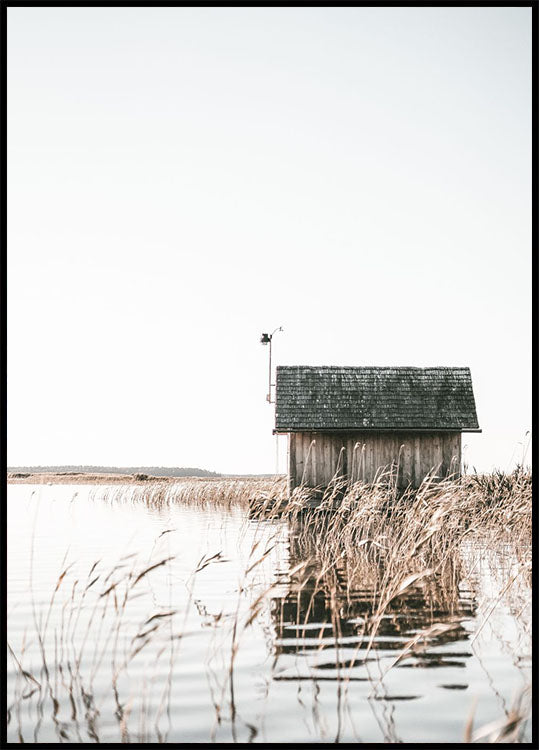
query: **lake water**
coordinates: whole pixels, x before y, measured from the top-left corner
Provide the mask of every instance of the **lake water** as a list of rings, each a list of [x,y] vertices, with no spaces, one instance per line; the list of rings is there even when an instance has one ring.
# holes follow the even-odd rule
[[[367,574],[362,584],[350,587],[340,571],[333,572],[333,586],[325,586],[326,575],[316,564],[302,565],[306,550],[297,543],[296,530],[279,521],[255,522],[243,511],[181,505],[157,509],[129,501],[129,486],[123,501],[112,501],[103,487],[79,485],[8,485],[8,740],[30,742],[150,742],[462,742],[468,717],[474,712],[474,730],[505,717],[531,681],[531,618],[528,583],[515,571],[515,581],[500,598],[499,594],[513,573],[511,556],[474,548],[454,582],[457,594],[446,608],[428,587],[416,586],[389,606],[371,645],[361,626],[372,611],[372,589]],[[403,649],[422,630],[434,626],[429,639],[396,660]],[[531,740],[531,725],[528,721],[522,739]]]

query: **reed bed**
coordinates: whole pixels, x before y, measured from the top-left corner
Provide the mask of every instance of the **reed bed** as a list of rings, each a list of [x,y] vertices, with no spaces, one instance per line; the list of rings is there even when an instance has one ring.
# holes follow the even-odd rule
[[[244,508],[251,523],[277,519],[288,524],[297,559],[322,571],[320,578],[327,582],[328,575],[341,576],[352,589],[357,581],[371,580],[374,607],[370,625],[372,638],[389,604],[409,589],[433,584],[439,597],[454,589],[453,583],[472,566],[473,548],[499,550],[508,545],[517,569],[511,575],[531,584],[531,518],[532,480],[530,472],[519,465],[511,474],[496,472],[490,475],[473,475],[441,480],[433,474],[427,476],[418,489],[398,490],[392,470],[381,472],[373,484],[354,483],[350,485],[336,476],[328,488],[297,487],[289,497],[285,479],[189,480],[170,485],[155,483],[122,489],[111,488],[106,497],[144,503],[158,509],[178,503],[194,504],[201,507]],[[313,507],[315,496],[322,499]]]
[[[392,576],[394,566],[401,567],[412,561],[425,567],[442,567],[466,537],[483,539],[493,546],[509,538],[526,566],[530,560],[532,480],[530,472],[519,466],[511,473],[495,472],[489,475],[473,475],[441,480],[433,474],[426,477],[419,489],[397,490],[392,471],[381,472],[373,484],[355,483],[351,485],[335,477],[329,487],[314,489],[303,486],[294,489],[289,497],[285,478],[257,479],[186,480],[172,483],[156,481],[140,485],[108,488],[98,494],[111,501],[141,502],[153,508],[162,509],[177,503],[226,509],[241,508],[247,510],[251,519],[265,520],[278,518],[300,528],[304,537],[315,536],[319,552],[330,562],[361,555],[384,563]],[[313,498],[317,495],[322,499],[313,507]]]
[[[253,597],[250,583],[272,548],[253,545],[238,592],[238,605],[233,616],[215,621],[215,627],[226,628],[230,640],[228,665],[221,676],[215,707],[217,724],[223,721],[226,700],[234,739],[238,714],[234,697],[235,663],[244,633],[255,623],[271,616],[275,644],[292,625],[303,633],[314,619],[320,627],[318,651],[332,649],[340,705],[344,703],[357,664],[367,665],[382,630],[392,618],[413,635],[375,675],[369,675],[372,701],[383,699],[383,685],[389,671],[409,658],[418,658],[434,643],[443,643],[463,638],[462,580],[473,581],[477,566],[487,560],[500,573],[499,594],[484,614],[470,643],[488,626],[497,606],[503,602],[511,611],[524,640],[529,639],[529,599],[531,580],[531,518],[532,474],[520,466],[509,474],[474,475],[442,480],[431,474],[417,490],[398,491],[391,471],[381,472],[374,484],[347,484],[335,477],[330,486],[318,492],[319,502],[313,508],[313,489],[299,486],[289,496],[285,479],[191,479],[175,482],[154,482],[96,490],[93,495],[111,502],[142,503],[161,512],[178,503],[223,511],[244,510],[247,524],[264,524],[275,519],[289,528],[289,560],[283,581],[289,589],[288,600],[274,598],[275,584]],[[100,702],[114,704],[120,742],[167,741],[167,709],[179,645],[185,636],[184,617],[192,602],[190,592],[183,613],[166,607],[152,612],[140,622],[127,614],[147,578],[164,573],[172,557],[162,557],[143,566],[129,555],[115,570],[101,571],[98,562],[63,600],[60,630],[54,634],[54,654],[47,635],[51,610],[60,606],[58,591],[66,588],[70,572],[61,571],[47,611],[35,618],[34,658],[30,669],[24,651],[10,654],[18,670],[18,686],[7,718],[17,724],[22,742],[20,706],[32,701],[40,727],[45,709],[51,714],[59,741],[99,741],[99,709],[94,697],[94,679],[105,663],[111,668],[110,691]],[[151,714],[143,696],[138,696],[139,730],[133,726],[128,670],[156,638],[161,643],[160,658],[169,663],[169,677]],[[487,726],[475,726],[473,708],[461,723],[463,742],[520,742],[531,710],[527,686],[503,717]],[[353,655],[341,656],[343,630],[353,621],[357,647]],[[203,558],[192,575],[219,561],[220,553]],[[398,741],[395,728],[388,724],[384,730],[385,741]],[[417,617],[418,599],[423,613],[410,630],[410,621]],[[357,617],[357,604],[367,591],[368,607],[363,601]],[[92,664],[88,675],[80,671],[83,662]],[[319,623],[321,600],[325,619]],[[278,645],[273,664],[278,664]],[[35,647],[41,656],[35,661]]]
[[[120,559],[112,568],[105,569],[97,559],[84,576],[72,575],[73,563],[66,565],[56,581],[46,608],[38,610],[32,596],[33,630],[17,654],[8,642],[8,651],[18,674],[12,701],[8,706],[7,722],[16,724],[19,742],[37,741],[45,717],[54,730],[57,742],[101,742],[100,727],[103,706],[108,706],[118,726],[118,742],[149,741],[149,736],[163,742],[161,723],[168,696],[169,682],[164,683],[161,700],[152,715],[148,710],[146,695],[140,695],[140,689],[133,691],[128,675],[130,666],[144,657],[150,643],[159,638],[161,649],[153,659],[154,668],[162,661],[171,663],[179,643],[185,634],[178,623],[176,609],[161,607],[139,619],[132,603],[139,597],[148,577],[169,564],[173,557],[164,557],[143,564],[134,553]],[[129,716],[135,707],[146,725],[152,723],[151,730],[137,731],[129,728]],[[35,725],[31,737],[23,728],[22,709],[35,715]],[[110,675],[108,683],[102,679],[107,669]]]
[[[274,513],[276,503],[284,504],[286,497],[286,482],[281,476],[274,479],[235,478],[231,479],[199,479],[191,478],[174,482],[157,480],[139,484],[96,488],[93,492],[94,498],[101,498],[111,502],[141,502],[155,509],[164,509],[174,504],[186,504],[203,508],[216,507],[221,509],[248,508],[255,504],[258,515],[266,511]]]
[[[383,563],[390,575],[409,563],[442,569],[466,538],[487,540],[492,547],[510,538],[514,547],[520,551],[524,565],[529,563],[531,535],[531,475],[517,468],[511,475],[501,475],[495,479],[475,476],[439,481],[433,476],[427,477],[418,490],[396,491],[390,477],[383,475],[372,485],[357,483],[349,487],[337,482],[325,492],[320,504],[315,509],[310,509],[308,494],[302,487],[294,492],[286,512],[290,520],[302,519],[302,533],[315,536],[320,550],[330,561],[336,554],[352,558],[360,554]]]
[[[158,488],[143,487],[132,497],[156,506],[179,502],[208,506],[241,507],[248,510],[251,521],[278,518],[288,524],[295,559],[303,573],[303,579],[295,584],[300,589],[309,590],[311,599],[321,592],[336,606],[350,600],[351,592],[367,583],[372,595],[372,610],[364,625],[364,633],[374,642],[382,620],[395,602],[403,603],[407,595],[419,592],[429,600],[433,609],[445,613],[445,621],[430,620],[424,632],[452,630],[451,614],[458,610],[458,582],[471,574],[478,564],[478,556],[495,555],[498,569],[504,553],[512,560],[512,567],[500,582],[500,600],[516,589],[529,598],[531,582],[531,531],[532,477],[530,471],[519,465],[513,472],[440,479],[433,471],[417,489],[398,490],[392,470],[381,471],[373,484],[349,484],[335,477],[328,488],[297,487],[289,497],[285,479],[182,483],[171,487],[164,493]],[[309,568],[318,571],[314,579],[306,574]],[[346,593],[338,582],[346,581]],[[521,611],[527,609],[523,601]]]

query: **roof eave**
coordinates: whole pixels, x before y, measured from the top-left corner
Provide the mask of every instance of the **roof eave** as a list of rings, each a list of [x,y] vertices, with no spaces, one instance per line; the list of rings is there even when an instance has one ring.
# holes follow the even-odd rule
[[[482,428],[469,428],[455,427],[451,428],[433,427],[411,427],[400,426],[396,427],[385,428],[373,427],[342,427],[344,428],[320,427],[315,428],[311,427],[273,428],[273,434],[282,434],[308,432],[339,433],[362,432],[414,432],[423,433],[454,432],[482,433]]]

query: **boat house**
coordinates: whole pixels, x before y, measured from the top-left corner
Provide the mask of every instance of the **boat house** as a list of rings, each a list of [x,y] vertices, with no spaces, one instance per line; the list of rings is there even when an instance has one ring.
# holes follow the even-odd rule
[[[392,471],[399,488],[410,486],[417,488],[428,474],[440,477],[459,477],[461,469],[461,432],[480,432],[478,424],[470,370],[464,367],[353,367],[277,366],[276,371],[276,417],[274,433],[288,434],[288,479],[290,492],[299,485],[314,488],[326,488],[336,476],[352,482],[361,481],[371,484],[383,472]]]

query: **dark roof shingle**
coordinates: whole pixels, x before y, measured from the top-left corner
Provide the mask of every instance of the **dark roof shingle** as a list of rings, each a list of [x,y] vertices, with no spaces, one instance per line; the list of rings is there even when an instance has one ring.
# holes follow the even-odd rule
[[[276,382],[276,432],[334,430],[425,429],[478,430],[478,425],[470,369],[463,367],[443,367],[427,368],[405,367],[340,367],[278,366]]]

